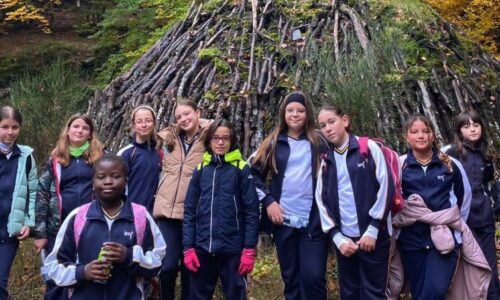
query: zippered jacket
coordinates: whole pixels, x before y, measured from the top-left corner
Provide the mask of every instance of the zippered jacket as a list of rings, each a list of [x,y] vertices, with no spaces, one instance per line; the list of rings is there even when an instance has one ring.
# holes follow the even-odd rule
[[[271,233],[272,224],[267,215],[266,208],[274,201],[279,202],[283,188],[283,183],[289,157],[291,152],[286,131],[278,135],[276,143],[275,158],[277,174],[273,174],[269,185],[267,180],[270,170],[269,166],[262,166],[258,161],[252,164],[251,168],[254,178],[259,200],[262,204],[262,215],[261,226],[264,231]],[[317,180],[319,160],[322,153],[326,152],[329,147],[328,143],[318,131],[318,138],[320,145],[319,149],[314,149],[311,143],[311,163],[313,186],[311,193],[315,196],[316,182]],[[321,224],[318,209],[316,202],[313,200],[308,224],[309,232],[322,234]],[[298,138],[303,139],[307,138],[305,132]]]
[[[371,225],[378,230],[387,229],[387,224],[386,220],[390,209],[394,188],[394,184],[388,171],[386,163],[382,152],[377,144],[369,139],[368,146],[370,150],[368,158],[364,157],[359,150],[358,137],[351,134],[349,134],[348,149],[346,154],[346,166],[352,188],[355,210],[357,214],[357,223],[360,235],[363,235]],[[322,227],[325,233],[329,233],[332,239],[339,231],[343,233],[341,223],[341,211],[339,195],[338,178],[336,162],[333,149],[323,156],[318,181],[316,193],[316,199],[319,209],[321,217]]]
[[[151,216],[147,213],[147,222],[142,245],[137,245],[137,233],[135,232],[134,217],[130,201],[125,201],[123,209],[111,225],[108,225],[99,201],[97,200],[92,202],[87,212],[86,221],[81,233],[78,247],[76,246],[74,228],[75,218],[79,208],[72,211],[63,223],[57,235],[53,250],[46,259],[45,264],[49,271],[49,276],[58,286],[73,287],[73,293],[71,299],[75,300],[82,299],[137,300],[146,298],[143,292],[143,278],[149,278],[157,276],[161,265],[161,261],[165,254],[166,245],[160,231]],[[104,284],[86,280],[84,274],[85,265],[97,259],[103,243],[110,241],[118,243],[128,248],[124,263],[114,263],[111,272],[111,276]]]
[[[199,135],[195,142],[191,145],[190,151],[186,154],[176,126],[171,126],[159,132],[160,139],[174,139],[174,146],[171,152],[164,148],[165,158],[162,165],[162,172],[160,176],[160,181],[156,195],[153,211],[153,217],[158,218],[183,219],[184,211],[184,203],[186,194],[193,171],[197,165],[202,162],[205,149],[203,142],[206,131],[211,122],[210,120],[200,119],[200,130]]]
[[[451,173],[446,164],[439,159],[438,150],[434,149],[432,158],[425,168],[417,162],[411,149],[408,154],[400,157],[402,169],[402,191],[404,199],[408,199],[411,194],[417,194],[422,198],[426,205],[431,211],[435,212],[455,206],[458,206],[462,219],[467,222],[471,203],[471,188],[466,174],[460,162],[450,156]],[[398,238],[398,246],[402,249],[408,251],[426,249],[433,247],[429,225],[421,222],[417,222],[409,226],[402,228]],[[454,235],[456,243],[461,243],[461,236],[459,232],[455,232]]]
[[[156,147],[156,141],[152,140],[148,143],[139,144],[135,140],[120,150],[117,155],[122,156],[128,167],[127,194],[129,199],[133,199],[135,203],[140,204],[146,207],[148,212],[152,212],[154,201],[154,196],[158,187],[160,173],[161,169],[160,152]]]
[[[203,162],[194,172],[186,197],[183,227],[183,244],[185,249],[194,248],[212,254],[240,254],[243,248],[255,248],[258,240],[259,203],[249,166],[243,161],[239,150],[234,150],[222,156],[212,155],[206,151]]]
[[[68,166],[62,167],[55,157],[50,157],[45,164],[44,170],[38,181],[38,185],[35,208],[35,238],[47,238],[48,234],[56,235],[60,225],[71,211],[81,205],[92,201],[92,166],[88,165],[83,157],[76,158],[72,157]]]
[[[32,155],[33,149],[28,146],[20,145],[16,145],[20,151],[18,161],[14,189],[11,200],[12,200],[11,209],[7,222],[7,231],[10,237],[18,236],[23,226],[33,227],[35,224],[35,200],[37,181],[37,170],[35,161]],[[31,168],[28,175],[26,173],[26,163],[27,159],[31,159]]]

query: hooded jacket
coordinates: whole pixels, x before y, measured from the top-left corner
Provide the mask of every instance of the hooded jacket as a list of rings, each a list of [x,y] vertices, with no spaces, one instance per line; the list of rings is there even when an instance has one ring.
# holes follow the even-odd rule
[[[255,248],[258,240],[259,204],[253,180],[250,169],[242,159],[239,150],[234,150],[222,156],[212,155],[206,152],[203,161],[194,172],[189,187],[186,198],[183,228],[183,244],[185,249],[194,248],[212,254],[240,254],[243,248]]]

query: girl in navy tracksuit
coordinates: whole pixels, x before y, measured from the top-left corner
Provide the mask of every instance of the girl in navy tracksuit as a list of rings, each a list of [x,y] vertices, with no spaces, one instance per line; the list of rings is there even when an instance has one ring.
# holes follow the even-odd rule
[[[92,120],[86,115],[78,113],[69,118],[61,133],[57,144],[50,156],[39,179],[35,208],[35,247],[38,252],[45,248],[48,252],[52,250],[57,232],[60,226],[72,210],[83,204],[92,201],[92,165],[103,153],[103,145],[97,137]],[[44,299],[65,299],[66,292],[49,280]]]
[[[413,115],[407,120],[404,129],[406,140],[410,148],[407,154],[401,157],[402,175],[402,192],[405,200],[412,194],[420,194],[429,210],[436,211],[447,209],[458,204],[462,219],[467,220],[470,204],[470,187],[460,162],[439,151],[435,145],[435,132],[429,119],[420,115]],[[398,247],[401,255],[405,276],[409,280],[412,299],[444,299],[448,290],[457,266],[461,237],[459,233],[455,233],[456,249],[447,254],[442,254],[435,248],[431,238],[429,225],[417,222],[409,226],[401,228],[398,238]]]
[[[31,229],[34,225],[34,210],[37,179],[37,172],[36,165],[32,154],[33,150],[29,146],[20,145],[16,143],[22,123],[22,119],[21,115],[17,109],[9,106],[5,106],[0,109],[0,231],[0,299],[7,299],[9,295],[7,290],[7,286],[10,270],[18,248],[20,240],[24,240],[29,236]]]
[[[341,299],[387,299],[386,289],[389,253],[389,227],[388,214],[394,191],[394,187],[382,152],[375,142],[368,140],[368,146],[369,154],[367,158],[360,153],[358,137],[349,132],[350,119],[341,109],[331,106],[325,106],[318,112],[318,121],[322,134],[333,146],[333,150],[328,151],[323,157],[317,183],[316,198],[320,213],[323,230],[328,233],[333,240],[337,256],[339,285]]]
[[[495,220],[488,189],[488,183],[494,180],[494,169],[492,160],[488,148],[488,142],[483,134],[484,123],[476,111],[468,111],[460,114],[455,121],[455,143],[451,145],[448,149],[445,149],[447,153],[461,162],[464,168],[470,183],[472,192],[472,198],[469,216],[468,215],[467,224],[473,233],[483,252],[492,270],[492,276],[488,292],[488,299],[500,299],[500,286],[498,278],[495,238]]]
[[[133,139],[131,143],[120,150],[117,154],[123,157],[128,166],[129,173],[128,177],[127,194],[129,199],[146,207],[150,213],[152,213],[154,202],[154,198],[159,182],[159,176],[161,169],[161,157],[160,152],[156,147],[156,132],[155,128],[156,124],[156,115],[153,109],[148,106],[143,105],[136,108],[132,113],[133,135]]]
[[[314,200],[314,193],[319,156],[326,144],[315,129],[315,122],[312,103],[306,95],[300,92],[295,92],[286,96],[280,110],[279,124],[265,140],[251,159],[252,173],[256,181],[257,190],[262,207],[266,214],[263,219],[272,221],[271,229],[276,247],[280,266],[282,279],[285,285],[284,293],[285,299],[327,299],[325,275],[328,245],[327,235],[322,232],[317,206]],[[271,183],[269,187],[265,184],[269,170],[271,174]]]
[[[106,154],[95,163],[92,173],[93,177],[92,181],[97,200],[72,211],[63,223],[58,233],[53,250],[47,258],[46,263],[49,270],[49,275],[58,286],[70,287],[71,299],[95,299],[140,300],[144,299],[143,280],[157,275],[165,252],[165,244],[160,232],[153,219],[143,206],[127,201],[124,193],[127,180],[127,166],[123,159],[113,154]]]
[[[211,299],[217,282],[220,277],[225,299],[246,299],[246,274],[252,271],[255,262],[258,237],[258,218],[259,213],[258,200],[251,174],[250,169],[246,164],[237,148],[237,138],[228,121],[219,118],[211,124],[205,136],[204,143],[208,151],[204,154],[203,161],[194,172],[186,195],[183,226],[184,264],[190,272],[190,286],[189,299]]]

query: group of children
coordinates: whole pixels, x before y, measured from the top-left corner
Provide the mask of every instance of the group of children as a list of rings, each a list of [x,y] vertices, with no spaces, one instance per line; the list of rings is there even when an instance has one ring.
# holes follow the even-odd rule
[[[332,106],[322,106],[315,117],[312,102],[306,94],[294,91],[282,100],[278,124],[247,162],[241,155],[234,129],[226,119],[207,120],[200,118],[200,111],[193,101],[179,101],[174,111],[175,123],[156,133],[156,112],[150,106],[139,106],[132,113],[132,141],[115,155],[107,152],[95,134],[92,120],[79,113],[69,119],[38,180],[31,148],[15,143],[23,120],[17,109],[7,106],[0,109],[0,182],[8,182],[0,187],[0,281],[0,299],[6,299],[8,275],[20,241],[34,235],[36,251],[50,251],[45,263],[49,277],[44,299],[143,299],[155,276],[159,278],[161,299],[174,299],[177,274],[181,271],[181,299],[211,299],[219,278],[226,299],[247,299],[246,276],[254,269],[259,226],[273,235],[283,282],[285,299],[327,299],[326,266],[329,244],[335,245],[341,299],[386,299],[390,296],[387,289],[391,236],[397,236],[397,244],[413,299],[445,299],[456,271],[462,245],[461,232],[453,231],[453,247],[446,254],[436,248],[432,238],[433,224],[418,221],[401,225],[393,232],[391,208],[396,187],[382,150],[373,140],[367,140],[368,155],[361,153],[361,139],[350,131],[350,118],[342,109]],[[487,299],[500,299],[495,246],[495,222],[487,185],[494,179],[492,157],[483,133],[484,125],[476,112],[464,112],[457,117],[456,140],[450,147],[438,149],[433,126],[426,117],[419,115],[409,117],[404,127],[404,135],[409,148],[408,153],[400,158],[401,191],[406,202],[417,194],[423,199],[423,207],[435,213],[457,207],[461,219],[469,225],[492,271]]]

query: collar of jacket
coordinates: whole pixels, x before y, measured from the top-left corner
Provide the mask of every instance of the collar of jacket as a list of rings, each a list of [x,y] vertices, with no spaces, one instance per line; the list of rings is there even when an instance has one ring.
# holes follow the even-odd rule
[[[100,204],[99,199],[94,199],[96,200],[93,200],[92,204],[87,213],[87,219],[102,220],[106,220]],[[124,219],[128,220],[133,222],[134,221],[133,210],[132,212],[131,202],[129,201],[125,198],[124,201],[124,205],[119,215],[115,220]]]
[[[135,138],[133,141],[132,139],[132,144],[137,147],[144,148],[152,149],[156,147],[157,143],[156,144],[156,140],[150,140],[149,142],[141,143],[136,142]]]
[[[406,161],[407,165],[420,165],[417,161],[413,153],[413,151],[414,150],[410,149],[407,154],[407,156]],[[438,152],[434,147],[432,150],[432,157],[431,161],[428,165],[434,164],[439,163],[437,164],[442,164],[441,160],[439,159]]]
[[[242,156],[240,151],[238,149],[228,152],[223,156],[214,155],[208,152],[208,151],[204,153],[203,158],[203,165],[207,165],[211,163],[216,163],[219,161],[223,163],[225,162],[230,163],[237,161],[242,160]]]
[[[277,141],[280,142],[287,142],[288,144],[288,134],[286,130],[283,130],[278,136]],[[300,135],[298,139],[299,140],[307,139],[307,135],[305,131],[303,131]]]

